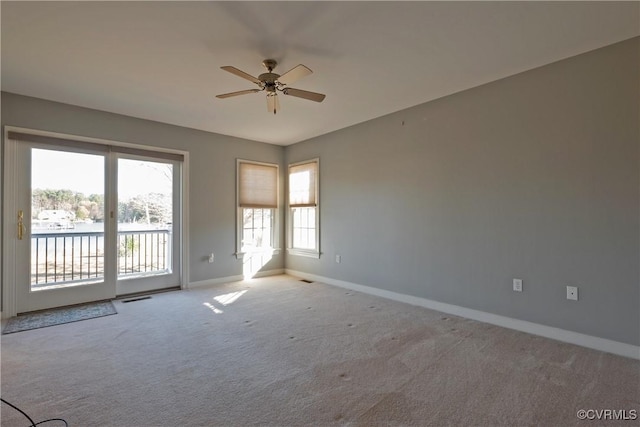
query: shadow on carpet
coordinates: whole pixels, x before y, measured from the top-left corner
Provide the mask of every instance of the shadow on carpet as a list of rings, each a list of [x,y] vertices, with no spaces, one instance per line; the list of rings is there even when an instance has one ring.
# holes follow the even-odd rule
[[[101,302],[85,304],[30,313],[22,315],[9,319],[6,326],[2,332],[3,335],[29,330],[69,323],[95,318],[118,314],[111,300]]]

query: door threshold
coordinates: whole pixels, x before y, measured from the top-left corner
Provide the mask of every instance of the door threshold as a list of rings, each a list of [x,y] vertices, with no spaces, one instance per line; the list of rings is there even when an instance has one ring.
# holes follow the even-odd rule
[[[181,290],[180,286],[176,286],[172,287],[155,290],[152,290],[140,292],[136,292],[124,294],[117,295],[113,300],[120,300],[127,299],[144,296],[163,293],[177,291]]]

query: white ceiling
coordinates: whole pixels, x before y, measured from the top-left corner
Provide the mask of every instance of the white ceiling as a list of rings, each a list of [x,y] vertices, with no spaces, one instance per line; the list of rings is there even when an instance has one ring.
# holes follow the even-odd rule
[[[265,2],[1,2],[2,27],[1,90],[172,124],[281,145],[294,143],[613,43],[640,35],[638,2]],[[267,112],[264,92],[221,100],[215,94],[253,88],[254,84],[219,69],[230,64],[255,76],[265,71],[260,64],[264,58],[275,58],[280,64],[275,71],[281,73],[302,62],[315,72],[291,86],[328,95],[323,104],[285,96],[280,97],[281,111],[275,116]]]

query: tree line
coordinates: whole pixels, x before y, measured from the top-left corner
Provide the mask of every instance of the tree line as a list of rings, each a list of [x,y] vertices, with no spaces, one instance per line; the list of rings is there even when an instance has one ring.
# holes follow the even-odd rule
[[[91,194],[87,196],[82,193],[66,189],[34,189],[32,193],[32,218],[37,219],[39,214],[46,210],[63,210],[73,213],[77,221],[83,221],[90,220],[94,222],[104,222],[104,196],[100,194]],[[118,221],[132,223],[171,223],[171,196],[164,194],[152,193],[138,195],[126,201],[118,201]]]

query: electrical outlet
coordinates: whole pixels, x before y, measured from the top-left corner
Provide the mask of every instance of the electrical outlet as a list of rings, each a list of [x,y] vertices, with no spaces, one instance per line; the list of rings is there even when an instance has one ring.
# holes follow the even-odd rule
[[[571,286],[567,286],[566,288],[567,292],[567,299],[570,300],[578,300],[578,287]]]
[[[523,290],[523,280],[521,279],[513,279],[513,291],[520,292],[524,291]]]
[[[336,255],[335,258],[335,262],[337,263],[341,263],[341,255]]]

